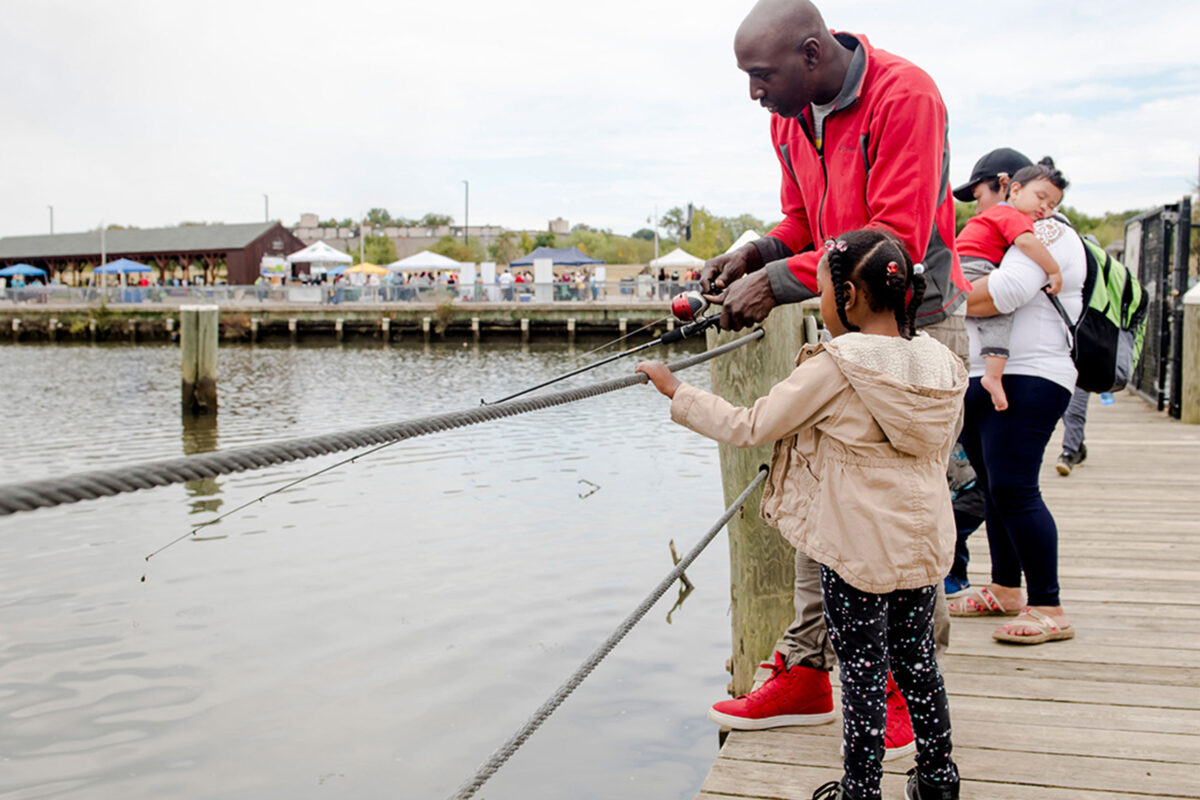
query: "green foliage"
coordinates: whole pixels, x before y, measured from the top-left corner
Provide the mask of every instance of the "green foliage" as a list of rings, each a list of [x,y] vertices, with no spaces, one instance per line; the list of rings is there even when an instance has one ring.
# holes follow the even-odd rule
[[[687,251],[700,258],[708,259],[724,252],[747,230],[757,231],[762,236],[775,226],[747,213],[733,217],[723,217],[714,215],[702,206],[693,208],[691,240],[684,240],[686,213],[681,207],[672,207],[660,218],[660,222],[669,234],[669,238],[675,241]]]
[[[955,231],[956,235],[961,232],[968,220],[976,214],[977,203],[973,201],[968,204],[955,199],[955,219],[956,227]]]
[[[498,264],[505,265],[518,258],[526,252],[522,250],[516,233],[512,231],[504,231],[497,237],[495,242],[488,247],[488,256]]]
[[[652,229],[646,228],[642,228],[632,234],[631,238],[640,239],[645,241],[652,242],[655,240],[655,233]]]
[[[552,248],[556,247],[557,237],[553,232],[548,231],[544,231],[537,234],[533,241],[533,247],[547,247]]]
[[[447,257],[459,262],[476,263],[483,261],[483,252],[477,239],[472,239],[467,245],[455,237],[447,235],[440,238],[430,251]]]
[[[369,210],[366,216],[367,221],[375,225],[382,226],[386,226],[395,224],[389,212],[383,208],[376,207]]]
[[[591,257],[601,259],[610,264],[644,263],[653,258],[653,242],[615,234],[608,230],[597,230],[584,226],[584,229],[574,228],[570,236],[562,242],[562,246],[579,248],[583,252]]]
[[[365,261],[379,265],[386,265],[396,260],[396,251],[392,240],[385,236],[367,236],[364,241]],[[356,264],[358,257],[356,252]]]
[[[534,249],[534,241],[526,231],[521,231],[519,237],[519,249],[522,255],[529,253]]]
[[[1060,206],[1059,210],[1066,216],[1073,226],[1081,235],[1090,233],[1095,236],[1102,246],[1106,246],[1113,241],[1123,239],[1126,222],[1144,211],[1142,210],[1130,210],[1122,212],[1107,212],[1101,217],[1095,217],[1084,214],[1068,206]]]
[[[427,213],[419,220],[418,225],[428,227],[436,227],[447,226],[451,224],[453,220],[452,216],[443,214]]]

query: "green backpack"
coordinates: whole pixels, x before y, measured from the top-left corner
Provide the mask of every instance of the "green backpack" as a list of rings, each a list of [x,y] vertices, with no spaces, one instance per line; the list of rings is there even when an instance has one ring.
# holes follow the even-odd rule
[[[1141,285],[1127,267],[1113,258],[1097,243],[1082,237],[1088,269],[1081,293],[1086,303],[1078,320],[1072,321],[1056,297],[1048,295],[1068,328],[1072,359],[1078,370],[1077,386],[1091,392],[1099,393],[1119,391],[1130,381],[1141,354],[1148,310],[1148,298]]]

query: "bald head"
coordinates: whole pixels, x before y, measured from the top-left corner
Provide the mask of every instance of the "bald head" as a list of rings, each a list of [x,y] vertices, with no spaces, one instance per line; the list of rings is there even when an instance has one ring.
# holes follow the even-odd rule
[[[819,11],[809,0],[759,0],[740,25],[735,38],[735,50],[739,42],[760,39],[784,39],[794,47],[800,45],[806,38],[818,37],[823,33],[827,34],[827,29]]]
[[[759,0],[740,25],[735,36],[734,47],[739,67],[750,76],[750,98],[774,113],[789,117],[799,116],[810,103],[826,103],[833,99],[841,88],[850,63],[850,52],[833,37],[818,10],[809,0]]]

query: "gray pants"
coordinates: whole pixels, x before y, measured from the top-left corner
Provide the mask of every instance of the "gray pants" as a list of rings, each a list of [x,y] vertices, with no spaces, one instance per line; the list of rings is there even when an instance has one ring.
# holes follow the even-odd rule
[[[794,605],[796,617],[784,635],[786,667],[790,668],[800,664],[815,669],[832,670],[836,657],[829,639],[823,612],[819,564],[802,552],[797,550],[795,564]],[[946,346],[962,359],[965,365],[968,361],[968,337],[963,316],[956,315],[934,324],[925,326],[921,330]],[[936,584],[937,595],[933,620],[936,651],[939,659],[949,647],[950,619],[942,583],[939,579]]]
[[[1090,393],[1077,387],[1063,416],[1064,429],[1063,446],[1063,452],[1075,455],[1079,453],[1084,443],[1087,409]]]
[[[993,356],[1008,357],[1012,326],[1012,314],[998,314],[993,316],[974,318],[980,342],[980,352],[982,356]],[[962,269],[968,280],[976,280],[985,276],[995,269],[997,265],[983,259],[975,258],[962,258]]]

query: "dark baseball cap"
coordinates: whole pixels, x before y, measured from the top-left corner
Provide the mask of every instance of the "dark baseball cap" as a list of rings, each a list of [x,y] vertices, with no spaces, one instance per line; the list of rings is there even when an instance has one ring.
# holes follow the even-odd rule
[[[954,189],[953,194],[956,199],[963,202],[970,202],[974,200],[973,189],[980,182],[993,179],[1002,173],[1006,174],[1010,177],[1023,167],[1031,166],[1033,162],[1023,154],[1010,148],[999,148],[988,153],[981,157],[975,164],[968,182]]]

